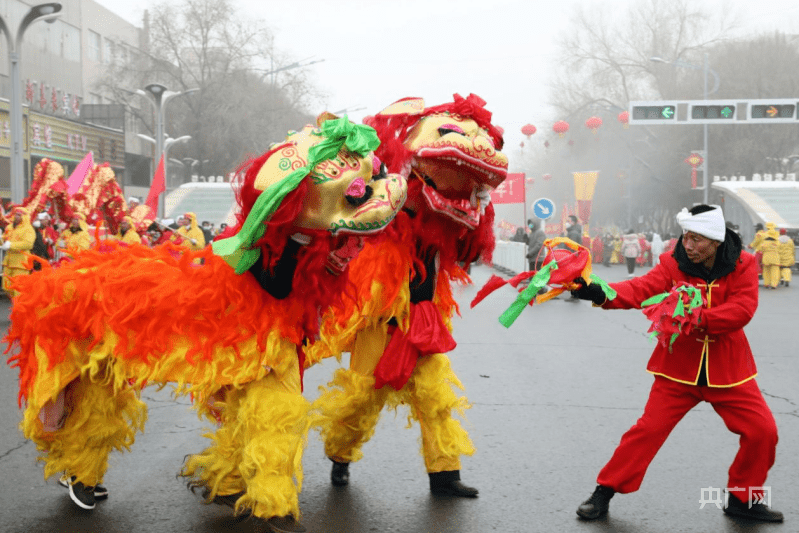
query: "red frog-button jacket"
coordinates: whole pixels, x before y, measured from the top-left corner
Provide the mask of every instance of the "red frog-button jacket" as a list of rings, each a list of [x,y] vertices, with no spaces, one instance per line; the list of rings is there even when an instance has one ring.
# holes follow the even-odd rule
[[[686,282],[701,289],[707,303],[702,312],[701,329],[692,331],[688,336],[680,335],[675,341],[670,350],[658,343],[651,356],[647,368],[649,372],[682,383],[696,385],[704,361],[708,387],[732,387],[754,378],[757,373],[755,362],[743,329],[753,317],[758,303],[758,271],[754,256],[742,250],[732,272],[708,283],[700,277],[691,276],[679,269],[678,262],[672,254],[667,253],[660,255],[660,263],[643,276],[622,282],[609,284],[619,293],[615,299],[607,301],[601,306],[606,309],[640,309],[643,301],[652,296],[668,291],[680,282]]]

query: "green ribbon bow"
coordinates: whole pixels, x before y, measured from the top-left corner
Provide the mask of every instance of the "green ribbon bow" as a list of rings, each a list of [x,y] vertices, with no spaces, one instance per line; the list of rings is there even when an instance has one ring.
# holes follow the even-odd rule
[[[352,152],[362,156],[375,150],[380,144],[376,131],[372,127],[351,123],[346,115],[342,118],[327,120],[321,126],[321,136],[326,138],[309,149],[308,164],[294,171],[283,179],[269,187],[260,194],[238,233],[231,237],[213,242],[212,249],[215,254],[221,257],[239,274],[248,270],[255,263],[261,251],[253,247],[264,235],[266,227],[264,223],[277,209],[285,197],[298,186],[314,167],[323,161],[333,159],[345,145]]]

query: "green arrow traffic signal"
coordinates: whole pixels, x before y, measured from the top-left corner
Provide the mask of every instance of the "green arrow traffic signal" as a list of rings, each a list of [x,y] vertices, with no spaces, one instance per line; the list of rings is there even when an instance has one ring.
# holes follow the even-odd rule
[[[726,118],[728,118],[732,115],[733,111],[730,107],[726,106],[721,110],[721,115]]]
[[[661,115],[665,118],[670,119],[673,115],[675,110],[671,107],[664,107],[661,113]]]

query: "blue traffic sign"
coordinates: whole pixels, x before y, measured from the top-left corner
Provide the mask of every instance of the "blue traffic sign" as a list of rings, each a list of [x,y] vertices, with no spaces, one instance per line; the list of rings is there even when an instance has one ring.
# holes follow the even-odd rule
[[[540,219],[545,220],[549,219],[554,216],[555,212],[555,205],[553,201],[547,198],[540,198],[533,203],[533,211],[536,217]]]

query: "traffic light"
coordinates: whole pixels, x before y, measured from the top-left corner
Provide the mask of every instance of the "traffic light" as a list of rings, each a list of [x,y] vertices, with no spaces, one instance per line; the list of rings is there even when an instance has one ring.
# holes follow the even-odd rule
[[[711,123],[729,121],[734,121],[736,108],[735,103],[722,103],[717,105],[690,105],[690,111],[688,117],[689,122],[696,122]]]
[[[795,105],[753,105],[752,107],[751,118],[766,118],[770,119],[793,118],[795,109]]]
[[[793,101],[789,103],[784,100],[778,100],[768,101],[760,100],[750,106],[749,116],[750,122],[762,123],[794,122],[794,118],[799,118],[796,113],[799,102]]]
[[[665,124],[677,122],[676,113],[676,104],[671,105],[644,105],[632,106],[632,112],[630,116],[630,124],[638,122],[649,124]]]

